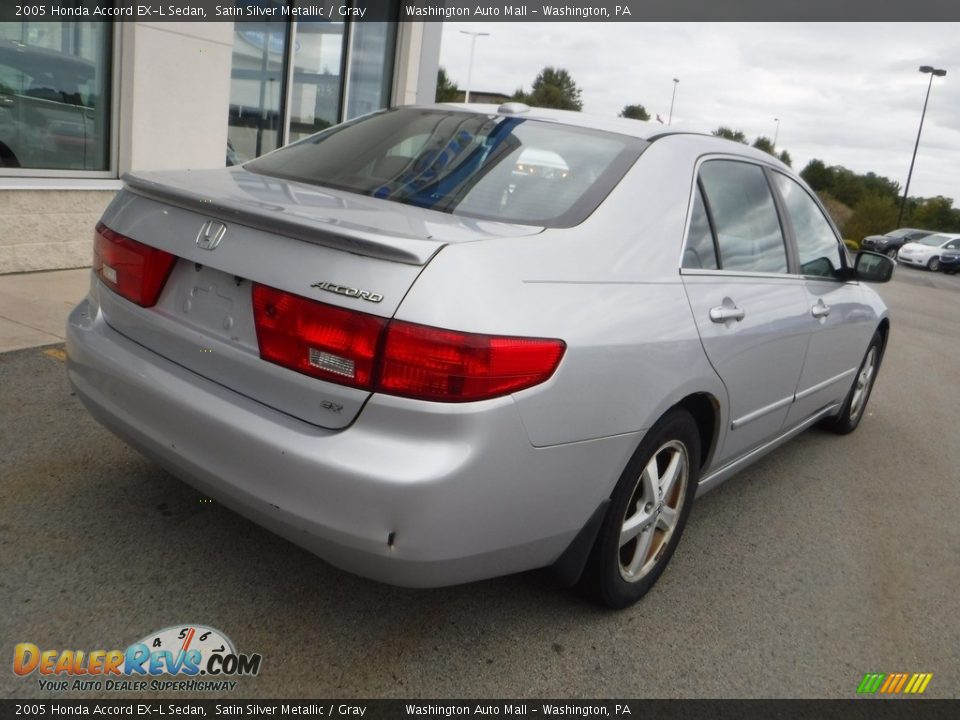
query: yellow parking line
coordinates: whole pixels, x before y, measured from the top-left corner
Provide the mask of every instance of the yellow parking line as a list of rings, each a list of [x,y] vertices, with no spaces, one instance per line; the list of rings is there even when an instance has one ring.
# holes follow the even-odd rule
[[[64,350],[57,348],[51,348],[43,351],[43,353],[46,355],[62,362],[66,360],[67,356]]]

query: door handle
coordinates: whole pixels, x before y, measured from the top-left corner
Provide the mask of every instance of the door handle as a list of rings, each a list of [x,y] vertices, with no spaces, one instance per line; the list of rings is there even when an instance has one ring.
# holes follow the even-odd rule
[[[745,311],[741,308],[734,305],[732,306],[722,305],[711,308],[709,312],[709,316],[712,322],[719,323],[723,323],[729,320],[740,321],[745,317]]]
[[[816,318],[821,318],[826,317],[830,314],[831,308],[827,305],[822,300],[818,300],[817,304],[812,307],[811,312],[812,316]]]

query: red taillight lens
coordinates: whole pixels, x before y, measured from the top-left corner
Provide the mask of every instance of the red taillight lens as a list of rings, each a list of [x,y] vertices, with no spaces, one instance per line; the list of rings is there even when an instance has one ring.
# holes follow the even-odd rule
[[[93,270],[107,286],[125,298],[144,307],[151,307],[156,304],[160,293],[176,261],[176,257],[169,253],[143,244],[122,235],[99,223],[94,236],[94,249]]]
[[[255,284],[253,288],[254,315],[261,358],[291,369],[336,383],[369,389],[371,387],[377,346],[386,320],[370,315],[343,309],[264,286]]]
[[[546,381],[554,372],[565,350],[565,343],[555,339],[492,336],[440,329],[393,320],[388,328],[381,371],[377,390],[390,394],[443,402],[468,402],[506,395]]]
[[[471,334],[382,318],[333,306],[264,286],[255,284],[253,288],[254,315],[261,358],[282,366],[335,383],[388,394],[441,402],[469,402],[502,396],[545,382],[557,368],[566,348],[562,340]]]

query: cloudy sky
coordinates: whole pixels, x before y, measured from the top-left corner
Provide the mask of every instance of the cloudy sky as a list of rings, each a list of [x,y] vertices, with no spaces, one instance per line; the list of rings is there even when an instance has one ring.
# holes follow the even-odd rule
[[[470,41],[460,30],[475,30],[491,33],[477,40],[472,89],[510,93],[522,85],[527,90],[542,66],[566,67],[583,92],[584,112],[614,116],[627,104],[638,103],[667,120],[674,78],[680,78],[672,124],[709,131],[721,125],[743,130],[752,141],[758,135],[774,136],[777,118],[781,119],[777,147],[788,150],[798,171],[813,157],[860,172],[873,171],[905,184],[929,76],[917,72],[921,64],[947,69],[947,77],[935,78],[909,194],[952,197],[960,207],[960,24],[939,23],[861,24],[823,23],[747,24],[739,23],[444,23],[441,64],[462,89],[466,84]]]

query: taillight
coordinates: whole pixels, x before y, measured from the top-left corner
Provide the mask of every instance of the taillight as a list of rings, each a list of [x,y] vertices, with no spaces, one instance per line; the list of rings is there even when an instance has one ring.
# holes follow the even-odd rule
[[[253,288],[253,303],[257,337],[262,358],[291,369],[340,384],[369,389],[372,381],[377,345],[386,321],[376,316],[347,310],[256,284]]]
[[[176,257],[170,253],[148,246],[115,232],[101,223],[97,224],[94,239],[93,271],[110,288],[125,298],[144,307],[151,307],[156,304],[160,293],[176,261]]]
[[[566,347],[562,340],[466,333],[382,318],[333,306],[256,284],[253,288],[254,315],[261,358],[282,366],[335,383],[388,394],[440,402],[468,402],[503,396],[541,383],[549,379],[558,366]]]
[[[444,402],[467,402],[506,395],[544,382],[553,374],[565,350],[565,343],[555,339],[492,336],[440,329],[393,320],[388,327],[381,371],[377,390],[390,394]]]

